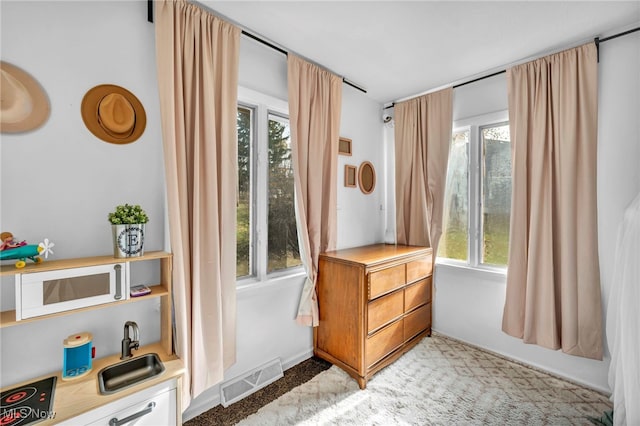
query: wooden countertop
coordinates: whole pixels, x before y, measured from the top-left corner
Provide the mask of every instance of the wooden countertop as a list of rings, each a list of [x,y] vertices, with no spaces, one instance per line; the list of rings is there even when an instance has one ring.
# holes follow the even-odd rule
[[[104,405],[168,380],[179,377],[185,372],[184,364],[176,355],[166,355],[160,343],[156,343],[142,347],[134,353],[134,358],[149,353],[157,353],[164,365],[165,371],[161,374],[131,387],[108,395],[102,395],[99,390],[98,373],[103,368],[121,361],[118,354],[113,355],[98,359],[94,359],[91,372],[87,375],[79,379],[68,381],[62,380],[60,371],[11,385],[0,390],[3,391],[29,384],[53,376],[57,376],[52,409],[55,414],[54,418],[41,421],[38,425],[52,425],[79,415]]]

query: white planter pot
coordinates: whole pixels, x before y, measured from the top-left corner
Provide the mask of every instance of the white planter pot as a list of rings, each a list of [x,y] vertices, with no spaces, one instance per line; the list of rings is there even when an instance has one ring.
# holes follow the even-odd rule
[[[119,258],[138,257],[144,255],[144,238],[145,224],[130,224],[128,225],[112,225],[114,252],[114,257]]]

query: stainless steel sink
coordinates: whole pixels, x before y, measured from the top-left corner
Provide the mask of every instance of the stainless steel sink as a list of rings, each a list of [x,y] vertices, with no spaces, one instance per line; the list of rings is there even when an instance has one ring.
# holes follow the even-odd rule
[[[98,374],[100,392],[103,394],[110,394],[127,388],[156,376],[164,372],[165,368],[163,364],[156,353],[151,353],[137,357],[103,368]]]

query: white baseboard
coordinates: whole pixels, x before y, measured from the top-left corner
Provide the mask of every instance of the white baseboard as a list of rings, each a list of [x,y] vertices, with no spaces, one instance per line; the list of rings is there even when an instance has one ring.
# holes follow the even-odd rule
[[[594,390],[606,395],[611,395],[611,390],[569,375],[558,370],[553,369],[547,366],[504,352],[495,349],[487,346],[465,340],[465,339],[450,335],[435,329],[432,329],[433,332],[445,337],[462,342],[463,343],[480,349],[515,362],[552,375],[565,380]]]
[[[219,405],[221,401],[219,388],[219,384],[210,389],[212,391],[210,395],[205,398],[198,398],[197,402],[193,403],[183,412],[182,421],[185,422]],[[282,367],[284,371],[312,357],[313,355],[313,349],[309,349],[297,354],[291,356],[282,362]],[[248,369],[247,372],[251,370],[252,369]],[[209,392],[208,389],[205,393]]]
[[[309,349],[297,354],[292,356],[283,361],[282,362],[283,370],[286,370],[312,357],[313,355],[313,349]]]
[[[183,423],[188,421],[213,408],[220,404],[221,400],[220,398],[219,387],[217,384],[218,392],[213,395],[209,398],[201,400],[196,403],[192,403],[182,414],[182,419]]]

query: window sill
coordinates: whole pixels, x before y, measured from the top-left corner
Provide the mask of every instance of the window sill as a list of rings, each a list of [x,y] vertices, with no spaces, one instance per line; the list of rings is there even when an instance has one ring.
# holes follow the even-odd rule
[[[442,273],[448,275],[457,275],[465,277],[487,280],[504,283],[506,283],[507,268],[484,266],[475,267],[464,263],[442,258],[436,258],[435,271],[437,275],[439,271]]]
[[[239,280],[236,282],[237,294],[253,292],[257,290],[264,290],[283,285],[298,283],[303,280],[306,275],[305,271],[303,267],[297,267],[284,272],[276,273],[272,275],[268,275],[265,279],[261,280],[255,277],[244,278]]]

